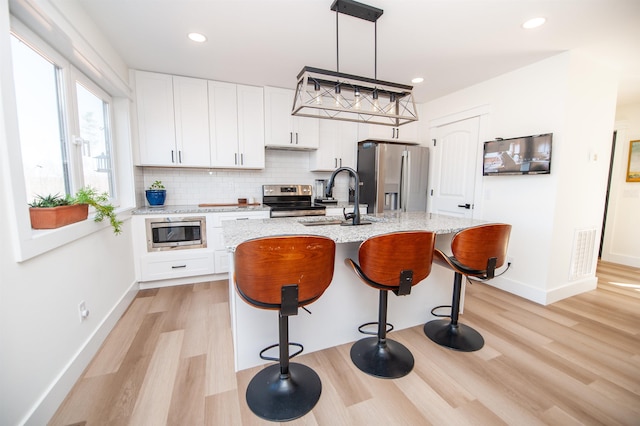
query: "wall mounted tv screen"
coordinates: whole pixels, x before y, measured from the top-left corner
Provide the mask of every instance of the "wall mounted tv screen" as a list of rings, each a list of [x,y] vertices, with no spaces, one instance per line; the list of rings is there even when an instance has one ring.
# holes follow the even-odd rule
[[[484,142],[483,171],[483,176],[502,175],[545,174],[549,174],[551,170],[551,161],[552,133],[507,139],[500,139]]]

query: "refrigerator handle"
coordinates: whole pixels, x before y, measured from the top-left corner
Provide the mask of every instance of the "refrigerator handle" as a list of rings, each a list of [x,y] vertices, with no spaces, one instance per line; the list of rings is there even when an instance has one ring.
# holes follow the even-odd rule
[[[407,185],[408,163],[408,159],[409,151],[403,151],[401,159],[400,180],[398,207],[400,211],[406,211],[406,195],[405,193]]]

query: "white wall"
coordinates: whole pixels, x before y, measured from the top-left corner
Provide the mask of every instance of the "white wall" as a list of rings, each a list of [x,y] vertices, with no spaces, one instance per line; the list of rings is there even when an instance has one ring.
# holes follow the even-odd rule
[[[595,273],[570,283],[569,274],[575,228],[599,227],[602,217],[607,161],[589,162],[589,153],[596,152],[603,158],[607,157],[613,125],[617,84],[615,75],[577,52],[566,52],[425,104],[422,115],[424,130],[429,135],[433,123],[443,124],[448,116],[460,119],[467,111],[482,110],[488,112],[481,115],[481,141],[551,132],[553,136],[552,171],[551,175],[483,177],[477,172],[476,218],[513,224],[509,253],[514,259],[511,271],[489,283],[544,305],[595,286]]]
[[[3,59],[0,63],[0,205],[0,235],[4,235],[0,247],[0,425],[28,424],[45,425],[80,375],[134,295],[135,277],[134,273],[130,221],[125,221],[122,235],[115,237],[109,227],[95,226],[95,231],[75,241],[20,263],[16,262],[10,236],[15,234],[17,218],[13,191],[20,192],[19,179],[11,175],[10,158],[15,158],[16,135],[15,110],[11,72],[10,54],[8,0],[0,0],[0,49]],[[91,314],[85,322],[80,322],[78,306],[84,300]],[[53,6],[45,2],[35,0],[34,13]],[[77,47],[83,53],[82,44],[93,35],[88,32]],[[115,86],[123,86],[116,76],[112,81]],[[49,25],[56,20],[45,20]]]
[[[640,211],[640,182],[626,182],[626,174],[629,151],[629,141],[634,140],[640,140],[640,104],[620,106],[616,112],[616,122],[617,138],[613,169],[606,228],[603,248],[602,259],[608,261],[635,267],[640,267],[640,227],[638,221],[638,211]]]

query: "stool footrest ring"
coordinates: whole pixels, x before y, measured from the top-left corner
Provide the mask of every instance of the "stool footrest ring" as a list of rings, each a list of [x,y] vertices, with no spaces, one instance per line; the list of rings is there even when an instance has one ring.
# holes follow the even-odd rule
[[[362,334],[372,335],[377,336],[379,332],[366,331],[362,329],[369,326],[376,325],[376,326],[380,323],[376,322],[369,322],[363,324],[358,327],[358,331]],[[393,324],[387,323],[386,324],[387,328],[386,333],[388,333],[394,330],[394,328]]]
[[[430,312],[432,316],[443,318],[451,318],[451,313],[447,314],[441,314],[435,313],[436,310],[445,308],[452,309],[452,306],[450,305],[440,305],[435,307],[430,311]]]
[[[279,344],[273,344],[261,350],[259,355],[261,359],[271,361],[279,361],[279,357],[271,357],[264,355],[264,353],[271,349],[279,347]],[[290,359],[298,355],[303,352],[304,348],[302,344],[291,342],[289,342],[289,346],[294,346],[300,349],[294,353],[289,355],[289,359]]]

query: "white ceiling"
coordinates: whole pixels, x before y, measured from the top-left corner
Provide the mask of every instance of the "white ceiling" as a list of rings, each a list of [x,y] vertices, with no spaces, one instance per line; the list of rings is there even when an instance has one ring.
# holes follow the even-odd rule
[[[640,102],[640,0],[362,0],[367,4],[383,9],[384,13],[377,23],[377,79],[408,84],[413,77],[422,76],[426,80],[414,88],[415,101],[424,102],[570,49],[582,48],[622,72],[618,104]],[[298,72],[306,65],[336,71],[336,13],[330,10],[332,0],[79,0],[89,14],[127,64],[133,68],[226,81],[294,88]],[[339,14],[340,71],[374,78],[374,23]],[[537,16],[547,17],[547,25],[527,32],[521,28],[522,21]],[[196,44],[187,39],[187,32],[201,32],[209,38],[205,44]]]

